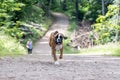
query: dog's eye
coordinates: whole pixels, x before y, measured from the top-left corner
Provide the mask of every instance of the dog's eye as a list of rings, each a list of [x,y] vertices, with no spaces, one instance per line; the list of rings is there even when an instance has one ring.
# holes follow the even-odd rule
[[[60,38],[63,38],[61,35]]]
[[[58,38],[58,36],[54,37],[57,38]]]

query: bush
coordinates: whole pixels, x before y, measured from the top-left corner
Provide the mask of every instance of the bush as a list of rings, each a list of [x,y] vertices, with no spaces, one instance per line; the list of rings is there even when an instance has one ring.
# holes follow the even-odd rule
[[[70,25],[68,28],[68,31],[72,32],[77,29],[78,26],[77,25],[75,21],[72,22],[71,20]]]
[[[15,55],[26,54],[26,49],[18,42],[17,41],[17,40],[7,35],[2,32],[0,32],[0,56],[11,55]]]
[[[95,41],[103,44],[114,41],[119,41],[120,39],[120,32],[119,34],[120,28],[120,24],[119,26],[120,22],[120,18],[119,20],[115,17],[118,17],[118,10],[119,10],[117,5],[111,5],[109,6],[108,7],[108,11],[105,16],[100,15],[97,19],[97,21],[96,19],[97,23],[92,25],[92,27],[95,33],[96,32],[97,32],[99,36],[99,37],[98,41]]]

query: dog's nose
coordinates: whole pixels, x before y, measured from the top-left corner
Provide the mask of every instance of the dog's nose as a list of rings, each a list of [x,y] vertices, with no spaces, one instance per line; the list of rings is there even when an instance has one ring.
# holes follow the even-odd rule
[[[61,38],[60,40],[58,37],[57,42],[61,42]]]

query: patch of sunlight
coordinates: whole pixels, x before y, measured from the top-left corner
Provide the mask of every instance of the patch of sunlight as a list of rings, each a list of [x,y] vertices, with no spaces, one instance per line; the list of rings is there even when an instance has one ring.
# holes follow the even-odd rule
[[[7,55],[15,55],[22,54],[26,54],[26,50],[21,44],[17,42],[17,40],[3,33],[0,33],[0,56]]]
[[[112,43],[107,43],[109,44],[95,46],[94,47],[90,47],[86,49],[82,49],[81,48],[80,53],[85,54],[97,54],[110,55],[117,53],[115,52],[117,48],[119,51],[120,47],[120,46],[117,42],[116,44]]]

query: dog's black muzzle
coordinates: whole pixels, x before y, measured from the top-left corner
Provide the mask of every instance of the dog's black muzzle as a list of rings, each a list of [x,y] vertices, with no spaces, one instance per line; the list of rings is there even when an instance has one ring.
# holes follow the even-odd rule
[[[59,45],[62,44],[62,38],[56,38],[55,41],[55,43]]]

